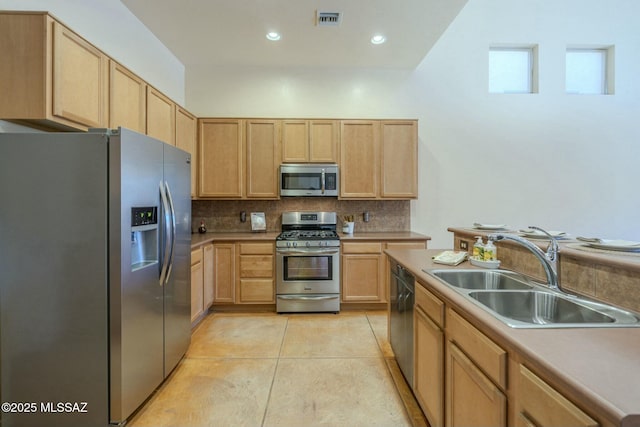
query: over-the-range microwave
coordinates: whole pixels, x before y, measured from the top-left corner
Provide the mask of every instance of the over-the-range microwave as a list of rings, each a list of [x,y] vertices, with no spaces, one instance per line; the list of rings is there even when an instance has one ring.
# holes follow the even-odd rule
[[[339,189],[339,174],[338,165],[334,164],[282,164],[280,167],[280,196],[306,196],[337,197]]]

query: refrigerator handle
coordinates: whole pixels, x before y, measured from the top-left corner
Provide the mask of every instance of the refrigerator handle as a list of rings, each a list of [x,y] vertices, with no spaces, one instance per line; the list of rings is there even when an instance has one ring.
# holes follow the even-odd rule
[[[165,284],[167,283],[171,274],[172,270],[175,250],[176,230],[176,222],[175,207],[173,201],[172,195],[170,190],[168,182],[165,182],[166,191],[170,209],[171,223],[170,221],[171,236],[171,240],[169,245],[170,249],[170,253],[167,267],[167,271],[165,279]]]
[[[164,230],[165,234],[164,245],[162,249],[163,253],[162,258],[162,263],[159,281],[159,285],[163,286],[166,281],[168,273],[168,268],[170,252],[170,246],[168,243],[168,238],[169,240],[171,231],[170,226],[171,218],[171,214],[168,201],[163,182],[161,181],[159,185],[164,217]]]

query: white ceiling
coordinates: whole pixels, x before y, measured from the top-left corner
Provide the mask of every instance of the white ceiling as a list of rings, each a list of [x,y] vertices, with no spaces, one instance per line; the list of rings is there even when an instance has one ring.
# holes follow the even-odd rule
[[[121,0],[174,54],[187,67],[191,65],[271,67],[326,67],[413,68],[417,66],[467,2],[467,0],[181,0]],[[316,11],[342,13],[342,21],[339,26],[316,26]],[[370,44],[370,38],[376,33],[384,34],[388,41],[381,45]],[[278,31],[283,35],[279,42],[271,42],[264,37],[268,31]]]

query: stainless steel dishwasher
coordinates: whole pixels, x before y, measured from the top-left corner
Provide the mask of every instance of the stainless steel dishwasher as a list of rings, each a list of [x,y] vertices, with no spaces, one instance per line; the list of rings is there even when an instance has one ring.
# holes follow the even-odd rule
[[[390,339],[392,348],[399,366],[408,384],[413,388],[413,310],[415,299],[415,280],[414,276],[398,263],[394,263],[391,268],[390,281],[390,297],[391,301],[390,320]]]

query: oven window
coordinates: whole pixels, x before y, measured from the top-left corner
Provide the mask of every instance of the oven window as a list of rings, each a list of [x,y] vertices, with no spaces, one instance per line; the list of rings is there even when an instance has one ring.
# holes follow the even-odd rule
[[[333,280],[332,274],[333,270],[332,265],[332,256],[285,256],[283,259],[283,271],[284,280]]]
[[[282,189],[301,190],[321,190],[321,175],[318,173],[284,173],[282,176]]]

